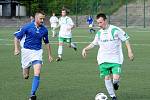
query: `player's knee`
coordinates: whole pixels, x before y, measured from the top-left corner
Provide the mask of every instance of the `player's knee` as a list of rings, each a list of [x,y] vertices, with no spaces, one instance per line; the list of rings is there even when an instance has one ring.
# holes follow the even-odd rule
[[[118,80],[120,79],[120,75],[118,74],[114,74],[113,77],[113,79]]]
[[[107,75],[107,77],[106,75],[104,79],[106,80],[110,80],[111,79],[111,75]]]

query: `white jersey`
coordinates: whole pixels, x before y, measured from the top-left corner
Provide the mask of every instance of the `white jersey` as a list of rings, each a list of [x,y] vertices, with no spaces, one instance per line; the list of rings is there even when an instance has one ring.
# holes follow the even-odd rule
[[[50,16],[49,22],[50,20],[51,27],[57,27],[58,22],[58,18],[56,16],[52,16],[51,18]]]
[[[126,41],[129,37],[123,30],[118,27],[111,25],[109,25],[107,29],[103,30],[104,29],[100,29],[95,36],[95,38],[92,43],[92,44],[97,45],[99,45],[99,48],[97,58],[98,64],[101,64],[105,62],[111,63],[115,63],[122,64],[123,62],[122,44],[122,41]]]
[[[63,17],[62,16],[59,20],[60,29],[59,33],[59,37],[68,38],[72,38],[72,36],[71,29],[74,24],[71,18],[67,16]]]

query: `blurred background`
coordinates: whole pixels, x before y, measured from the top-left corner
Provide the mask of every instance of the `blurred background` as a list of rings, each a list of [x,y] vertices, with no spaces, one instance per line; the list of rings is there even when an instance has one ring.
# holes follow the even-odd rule
[[[64,7],[68,9],[70,11],[70,15],[73,19],[77,27],[87,27],[86,20],[87,16],[91,15],[94,19],[96,15],[96,14],[102,12],[108,15],[109,23],[114,24],[118,26],[125,27],[149,27],[150,25],[150,0],[0,0],[0,26],[4,26],[8,27],[9,26],[15,26],[17,27],[28,21],[29,21],[29,16],[33,15],[35,11],[39,10],[43,10],[46,14],[46,19],[45,23],[48,27],[49,25],[49,16],[50,18],[52,12],[55,12],[58,17],[60,16],[61,9]]]

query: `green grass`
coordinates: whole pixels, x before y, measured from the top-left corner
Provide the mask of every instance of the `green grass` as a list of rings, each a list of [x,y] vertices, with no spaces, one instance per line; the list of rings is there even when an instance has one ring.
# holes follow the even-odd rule
[[[44,63],[41,74],[41,81],[40,86],[37,92],[38,100],[94,100],[94,96],[100,91],[108,95],[104,85],[103,79],[99,79],[99,73],[97,69],[96,57],[97,53],[97,47],[91,50],[88,55],[86,59],[81,58],[81,50],[88,44],[84,44],[78,43],[78,51],[77,53],[70,49],[66,47],[64,48],[63,61],[58,63],[54,61],[51,63],[48,62],[47,57],[47,52],[44,52]],[[120,84],[121,84],[119,89],[116,93],[119,100],[149,100],[150,96],[149,94],[150,92],[150,82],[149,78],[150,74],[150,66],[149,68],[150,63],[149,61],[150,57],[149,53],[150,47],[150,40],[149,42],[150,33],[149,35],[150,29],[125,29],[131,37],[131,42],[135,55],[135,59],[132,63],[127,57],[127,53],[124,45],[123,47],[124,49],[125,62],[124,60],[122,76]],[[15,28],[0,28],[0,52],[1,50],[0,57],[0,100],[27,100],[30,92],[31,85],[33,73],[33,69],[31,71],[29,80],[23,80],[22,75],[20,64],[20,56],[13,56],[13,37],[12,33],[17,29]],[[82,42],[88,42],[93,40],[94,34],[90,34],[86,29],[75,29],[73,33],[73,41]],[[56,58],[57,56],[57,45],[52,43],[52,49],[53,57]],[[57,39],[50,38],[51,41],[57,41]],[[81,35],[83,37],[77,37]]]

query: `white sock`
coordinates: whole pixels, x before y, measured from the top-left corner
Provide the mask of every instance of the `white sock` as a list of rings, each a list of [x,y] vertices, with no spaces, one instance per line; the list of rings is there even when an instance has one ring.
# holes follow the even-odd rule
[[[105,85],[108,92],[110,96],[110,97],[114,97],[115,95],[115,94],[111,80],[105,80]]]
[[[58,57],[61,57],[63,49],[63,46],[59,46],[58,49]]]
[[[75,43],[71,43],[71,48],[76,48],[76,44]]]
[[[52,37],[56,36],[55,35],[55,31],[52,31]]]

